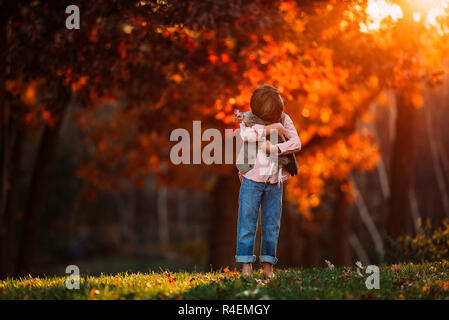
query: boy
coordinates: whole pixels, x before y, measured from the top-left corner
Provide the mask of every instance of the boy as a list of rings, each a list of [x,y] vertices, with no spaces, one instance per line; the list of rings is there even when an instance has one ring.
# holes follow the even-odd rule
[[[261,207],[261,218],[262,232],[260,260],[263,264],[263,271],[265,276],[270,278],[274,277],[272,266],[277,262],[276,251],[282,208],[282,202],[283,182],[295,173],[290,170],[283,170],[284,165],[290,168],[293,160],[296,166],[296,160],[291,155],[287,159],[285,155],[299,151],[301,147],[300,139],[290,117],[283,112],[284,105],[278,90],[274,87],[266,84],[255,89],[250,102],[251,108],[250,117],[256,119],[255,123],[248,127],[248,122],[242,121],[240,125],[240,135],[244,143],[256,145],[253,157],[246,155],[244,160],[237,160],[241,182],[239,197],[239,205],[237,239],[236,262],[242,263],[242,274],[249,277],[252,273],[252,264],[256,258],[253,254],[255,236],[259,211]],[[271,134],[276,134],[283,142],[275,144],[266,138]],[[273,162],[273,155],[277,158]],[[281,159],[287,161],[282,163]]]

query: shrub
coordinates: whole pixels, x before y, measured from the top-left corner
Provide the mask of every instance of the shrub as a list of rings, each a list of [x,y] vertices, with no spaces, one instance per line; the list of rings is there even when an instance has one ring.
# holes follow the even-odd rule
[[[398,238],[390,241],[390,248],[387,254],[387,260],[391,262],[415,262],[436,261],[444,259],[449,260],[449,220],[445,220],[442,226],[432,232],[431,228],[431,224],[429,220],[427,220],[424,226],[419,219],[417,233],[415,237],[407,236]]]

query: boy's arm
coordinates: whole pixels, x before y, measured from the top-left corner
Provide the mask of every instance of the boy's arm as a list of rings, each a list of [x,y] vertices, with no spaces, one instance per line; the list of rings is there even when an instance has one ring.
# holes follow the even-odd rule
[[[284,135],[287,140],[285,142],[277,144],[277,148],[278,147],[280,151],[279,155],[280,155],[297,152],[297,151],[301,150],[301,144],[300,139],[297,132],[292,120],[291,119],[288,115],[285,115],[284,124],[283,122],[284,130]]]
[[[265,132],[266,136],[270,135],[273,132],[277,132],[278,136],[280,137],[282,141],[286,141],[285,130],[284,126],[281,123],[277,122],[279,123],[274,123],[265,126]]]
[[[251,127],[246,126],[243,121],[242,121],[240,125],[240,135],[243,141],[252,142],[260,141],[264,140],[265,136],[265,132],[264,127],[263,125],[256,124]]]

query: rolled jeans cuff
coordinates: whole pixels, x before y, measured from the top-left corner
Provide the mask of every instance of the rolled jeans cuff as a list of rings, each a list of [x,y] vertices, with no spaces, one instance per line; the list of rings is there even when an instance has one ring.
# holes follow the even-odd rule
[[[263,255],[259,257],[260,262],[265,262],[273,264],[273,265],[276,264],[277,260],[277,258],[272,256],[267,255]]]
[[[255,262],[256,258],[256,256],[255,255],[241,256],[236,255],[235,258],[236,258],[236,262],[241,263],[251,263]]]

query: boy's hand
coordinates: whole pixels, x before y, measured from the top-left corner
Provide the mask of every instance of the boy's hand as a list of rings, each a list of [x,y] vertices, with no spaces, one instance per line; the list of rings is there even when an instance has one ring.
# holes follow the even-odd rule
[[[284,126],[280,123],[275,123],[265,126],[266,134],[267,135],[268,135],[274,131],[277,131],[278,136],[284,141],[286,141],[285,130]]]
[[[269,140],[266,140],[265,149],[266,153],[269,154],[279,154],[280,152],[280,150],[277,145],[273,145]]]
[[[243,176],[239,171],[238,175],[240,182],[241,184],[243,180]]]

